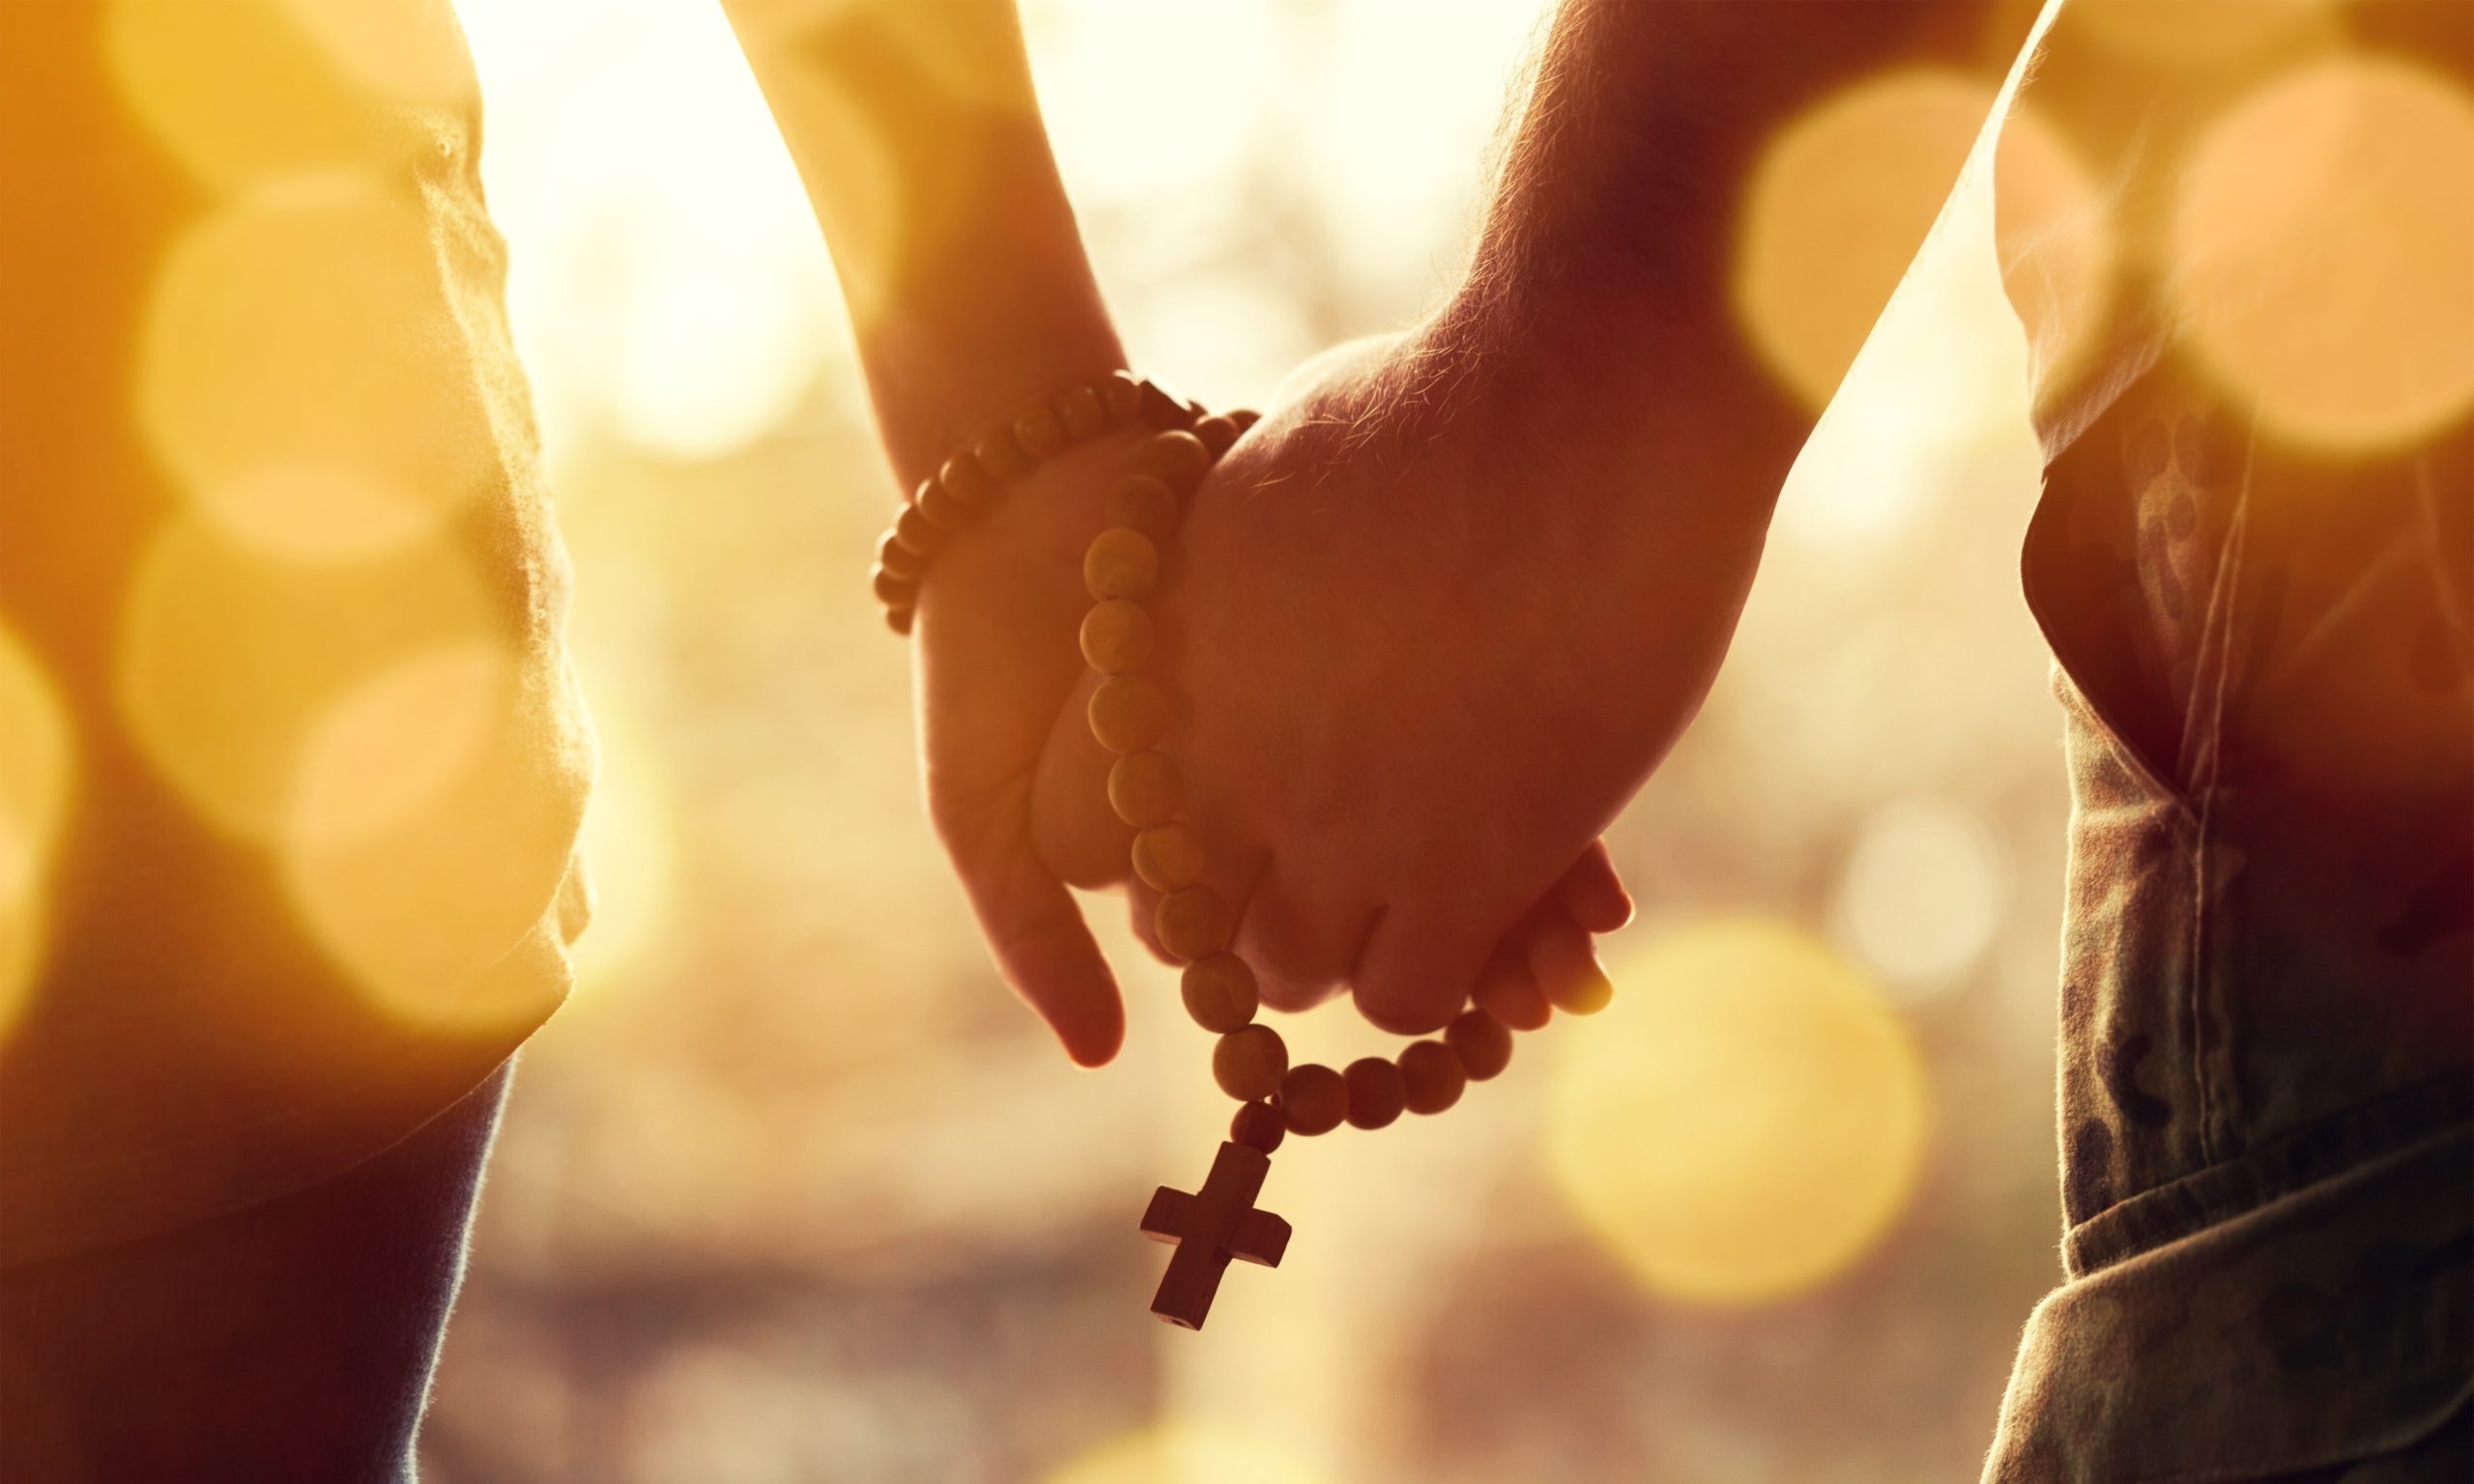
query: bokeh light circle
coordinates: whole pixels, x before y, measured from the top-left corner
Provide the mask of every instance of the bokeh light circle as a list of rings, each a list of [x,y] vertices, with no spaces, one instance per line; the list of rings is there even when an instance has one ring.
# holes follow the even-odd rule
[[[594,764],[591,741],[563,687],[528,674],[499,642],[482,638],[446,642],[402,655],[330,700],[304,730],[279,849],[287,899],[305,927],[371,1004],[412,1024],[475,1027],[521,1023],[546,1013],[571,982],[555,914]]]
[[[231,834],[266,842],[283,834],[296,810],[304,747],[330,706],[404,660],[441,648],[487,642],[495,629],[489,602],[468,557],[433,540],[366,563],[302,565],[271,556],[212,522],[185,516],[158,531],[141,557],[127,595],[116,678],[119,703],[130,732],[149,760],[201,813]],[[321,789],[318,810],[341,810],[331,789]]]
[[[1556,1070],[1546,1135],[1551,1166],[1561,1188],[1589,1229],[1648,1291],[1710,1306],[1754,1304],[1800,1294],[1845,1270],[1874,1245],[1903,1210],[1917,1178],[1928,1135],[1929,1097],[1924,1063],[1905,1027],[1859,974],[1810,936],[1781,923],[1747,918],[1696,925],[1654,937],[1613,966],[1615,1004],[1567,1043]]]
[[[2403,444],[2455,421],[2474,400],[2474,104],[2450,81],[2404,62],[2355,56],[2322,62],[2284,74],[2232,107],[2197,145],[2175,203],[2170,237],[2171,286],[2191,345],[2214,376],[2256,408],[2266,430],[2294,442],[2334,450],[2368,450]]]
[[[438,144],[441,116],[471,108],[477,94],[451,11],[440,0],[114,0],[103,33],[107,62],[125,99],[158,142],[202,182],[223,189],[292,172],[341,169],[389,172]]]
[[[68,809],[73,779],[74,744],[65,706],[31,654],[9,629],[0,625],[0,1032],[13,1022],[34,980],[44,929],[43,885]]]
[[[2199,69],[2224,67],[2274,46],[2312,41],[2336,41],[2343,36],[2340,0],[2072,0],[2066,13],[2071,23],[2111,50],[2142,62],[2170,67]]]
[[[346,559],[401,546],[423,535],[500,472],[495,433],[472,369],[474,357],[432,242],[433,223],[416,207],[357,177],[327,175],[258,189],[186,233],[158,272],[144,326],[138,391],[141,423],[157,455],[202,507],[243,540],[301,559]]]
[[[1866,821],[1843,875],[1831,913],[1838,935],[1882,981],[1886,994],[1909,1004],[1943,989],[1981,956],[1998,930],[2008,894],[2007,871],[1999,842],[1977,814],[1935,799],[1910,799],[1885,806]]]
[[[1826,406],[1939,213],[1991,109],[1996,90],[1986,82],[1953,72],[1918,69],[1887,73],[1845,89],[1787,125],[1769,145],[1754,174],[1741,212],[1732,290],[1736,314],[1768,366],[1809,408]]]
[[[2121,255],[2120,225],[2085,160],[2041,112],[2023,102],[2003,122],[1994,154],[1997,250],[2005,297],[2017,322],[2028,332],[2030,385],[2048,396],[2067,386],[2088,352],[2103,342],[2102,329],[2115,300]]]

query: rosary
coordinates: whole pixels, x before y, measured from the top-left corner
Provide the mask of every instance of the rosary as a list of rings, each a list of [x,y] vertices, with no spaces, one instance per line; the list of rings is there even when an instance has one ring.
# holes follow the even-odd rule
[[[1182,774],[1159,746],[1170,720],[1167,693],[1145,673],[1155,652],[1154,621],[1141,604],[1153,591],[1184,504],[1221,455],[1256,420],[1250,411],[1219,416],[1119,370],[1021,412],[920,483],[878,547],[873,584],[896,634],[910,634],[921,583],[934,553],[1003,489],[1065,447],[1117,428],[1149,428],[1132,472],[1108,490],[1104,528],[1085,551],[1082,578],[1094,604],[1079,628],[1082,656],[1103,678],[1087,704],[1091,732],[1115,756],[1106,786],[1113,813],[1137,831],[1130,855],[1135,873],[1162,894],[1153,923],[1158,945],[1184,964],[1181,998],[1192,1019],[1218,1038],[1211,1060],[1215,1081],[1242,1105],[1200,1190],[1158,1188],[1139,1224],[1144,1235],[1176,1247],[1151,1309],[1169,1324],[1198,1330],[1231,1259],[1277,1268],[1292,1234],[1287,1221],[1253,1205],[1285,1135],[1319,1136],[1342,1125],[1378,1130],[1407,1112],[1431,1116],[1453,1106],[1471,1080],[1490,1080],[1509,1066],[1512,1028],[1474,1007],[1459,1014],[1438,1040],[1415,1041],[1395,1059],[1362,1058],[1341,1070],[1311,1063],[1291,1067],[1282,1038],[1255,1020],[1259,998],[1253,970],[1227,949],[1234,926],[1231,906],[1201,880],[1207,856],[1200,834],[1176,818],[1183,804]],[[1556,1007],[1580,1014],[1603,1008],[1604,989],[1595,985],[1584,997],[1565,996]]]

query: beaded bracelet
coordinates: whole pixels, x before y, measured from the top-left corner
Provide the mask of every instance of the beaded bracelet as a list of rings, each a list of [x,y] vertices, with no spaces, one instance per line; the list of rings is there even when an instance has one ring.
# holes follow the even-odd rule
[[[994,501],[1003,489],[1068,446],[1137,422],[1157,430],[1193,428],[1204,415],[1200,405],[1179,401],[1159,385],[1118,370],[1095,384],[1074,385],[1052,400],[1031,404],[918,483],[894,524],[880,536],[871,576],[875,592],[886,609],[886,621],[896,634],[907,636],[912,629],[919,587],[933,557],[949,537]]]
[[[1314,1063],[1290,1067],[1284,1041],[1256,1020],[1259,987],[1251,966],[1228,949],[1235,923],[1226,900],[1201,882],[1208,856],[1200,834],[1177,817],[1184,804],[1182,775],[1160,747],[1171,711],[1165,691],[1146,673],[1157,649],[1153,619],[1141,605],[1161,581],[1163,551],[1182,521],[1183,507],[1217,461],[1256,419],[1246,411],[1218,417],[1123,371],[1028,409],[923,483],[879,546],[875,584],[896,633],[908,634],[921,580],[935,549],[1001,487],[1073,441],[1138,421],[1153,430],[1130,473],[1111,486],[1105,504],[1108,525],[1085,550],[1082,578],[1094,604],[1080,626],[1081,654],[1102,679],[1088,702],[1087,719],[1095,739],[1114,756],[1106,785],[1112,811],[1136,832],[1130,854],[1134,872],[1161,894],[1152,924],[1161,951],[1185,963],[1180,993],[1190,1017],[1219,1038],[1212,1056],[1213,1078],[1241,1105],[1203,1186],[1194,1194],[1160,1186],[1140,1221],[1143,1234],[1177,1247],[1152,1303],[1152,1312],[1171,1325],[1199,1329],[1230,1260],[1278,1267],[1291,1234],[1283,1218],[1253,1208],[1274,1154],[1288,1133],[1317,1137],[1342,1126],[1378,1130],[1406,1113],[1439,1114],[1458,1102],[1468,1082],[1489,1080],[1506,1070],[1512,1052],[1511,1028],[1478,1008],[1466,1009],[1438,1039],[1415,1041],[1394,1060],[1366,1057],[1339,1070]],[[1586,1014],[1598,1003],[1572,1000],[1561,1008]]]

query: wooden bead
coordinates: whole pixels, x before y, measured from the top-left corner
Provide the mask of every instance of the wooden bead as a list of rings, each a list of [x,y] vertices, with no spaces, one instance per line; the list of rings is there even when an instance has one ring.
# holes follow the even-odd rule
[[[1191,495],[1210,469],[1214,457],[1199,437],[1191,432],[1174,430],[1158,434],[1144,445],[1137,458],[1136,466],[1139,472],[1155,477],[1180,496]]]
[[[1194,430],[1214,459],[1225,453],[1239,438],[1240,432],[1232,418],[1223,415],[1206,417],[1196,423]]]
[[[957,502],[967,508],[978,508],[993,500],[1001,491],[1000,484],[981,467],[973,456],[957,455],[946,460],[936,474],[937,481]]]
[[[1396,1120],[1405,1106],[1405,1089],[1399,1069],[1384,1058],[1368,1057],[1351,1063],[1342,1073],[1347,1096],[1346,1121],[1354,1127],[1370,1130],[1384,1127]]]
[[[1138,418],[1141,400],[1139,381],[1123,369],[1110,373],[1098,386],[1110,428],[1126,426]]]
[[[1028,409],[1017,414],[1010,426],[1014,440],[1025,455],[1035,462],[1047,459],[1062,449],[1068,442],[1063,426],[1055,411],[1042,404]]]
[[[1156,890],[1168,893],[1190,886],[1201,878],[1208,856],[1200,834],[1186,824],[1172,821],[1141,831],[1132,844],[1131,860],[1137,876]]]
[[[1226,1094],[1244,1102],[1269,1099],[1280,1090],[1287,1069],[1287,1052],[1281,1038],[1268,1026],[1252,1024],[1222,1036],[1213,1050],[1213,1077]]]
[[[893,528],[893,533],[897,541],[906,549],[923,556],[931,556],[944,543],[947,533],[944,528],[932,525],[921,515],[916,506],[906,505],[899,515]]]
[[[1074,442],[1086,440],[1105,430],[1108,424],[1108,414],[1099,391],[1087,385],[1071,388],[1057,399],[1055,406],[1060,425],[1067,439]]]
[[[1154,623],[1145,610],[1127,600],[1113,599],[1097,604],[1086,614],[1079,631],[1080,649],[1089,667],[1104,674],[1120,675],[1141,671],[1149,664],[1155,649],[1156,637]]]
[[[1252,410],[1237,410],[1225,414],[1241,437],[1259,421],[1260,414]]]
[[[1445,1042],[1456,1055],[1468,1078],[1478,1081],[1491,1080],[1508,1067],[1514,1046],[1510,1029],[1482,1011],[1472,1010],[1460,1015],[1445,1030]]]
[[[888,605],[904,607],[914,606],[918,591],[918,579],[902,577],[880,565],[872,570],[873,588],[877,598]]]
[[[876,555],[877,565],[900,577],[916,579],[925,568],[924,558],[901,545],[896,534],[889,528],[880,538]]]
[[[1181,984],[1181,997],[1188,1014],[1202,1029],[1217,1033],[1233,1032],[1251,1022],[1259,1007],[1258,984],[1250,966],[1234,955],[1223,953],[1200,959],[1185,968]]]
[[[915,609],[907,606],[888,608],[886,614],[886,620],[890,629],[897,635],[906,637],[912,632],[915,618]]]
[[[1468,1077],[1456,1055],[1443,1041],[1419,1041],[1404,1048],[1397,1059],[1403,1084],[1405,1108],[1411,1112],[1428,1116],[1445,1111],[1460,1099]]]
[[[1137,600],[1149,595],[1156,582],[1160,565],[1159,549],[1141,531],[1114,527],[1097,535],[1085,553],[1084,573],[1087,590],[1094,599],[1102,601],[1118,598]]]
[[[1348,1087],[1340,1072],[1321,1064],[1305,1064],[1291,1069],[1282,1082],[1279,1102],[1287,1129],[1304,1136],[1316,1136],[1333,1130],[1345,1119],[1349,1103]]]
[[[1169,710],[1165,693],[1152,682],[1137,675],[1111,676],[1096,687],[1086,707],[1086,718],[1094,738],[1107,750],[1120,754],[1140,754],[1156,746],[1165,734]]]
[[[1009,428],[1001,428],[987,435],[973,448],[972,457],[987,473],[997,481],[1011,481],[1029,473],[1034,462],[1023,450]]]
[[[1172,957],[1191,962],[1218,954],[1227,945],[1233,926],[1233,914],[1226,900],[1209,886],[1194,885],[1165,895],[1154,909],[1154,929],[1161,948]]]
[[[1178,528],[1182,508],[1176,493],[1161,480],[1148,474],[1134,474],[1116,481],[1109,489],[1106,502],[1106,518],[1111,527],[1129,528],[1141,532],[1156,543],[1165,544]]]
[[[1112,765],[1107,782],[1110,804],[1122,821],[1138,829],[1164,822],[1174,815],[1183,802],[1181,777],[1173,761],[1158,751],[1145,751],[1119,757]]]
[[[1252,1100],[1241,1107],[1233,1119],[1230,1130],[1230,1140],[1268,1155],[1276,1152],[1284,1138],[1287,1127],[1280,1112],[1266,1102]]]
[[[1547,987],[1547,997],[1556,1009],[1577,1015],[1593,1014],[1602,1010],[1611,1002],[1613,987],[1605,976],[1593,968],[1576,981]]]
[[[969,521],[970,511],[944,487],[938,479],[932,477],[922,481],[913,493],[912,507],[931,525],[945,530],[958,529]]]
[[[1158,431],[1189,428],[1195,419],[1188,406],[1155,381],[1145,380],[1138,386],[1138,415],[1143,422]]]

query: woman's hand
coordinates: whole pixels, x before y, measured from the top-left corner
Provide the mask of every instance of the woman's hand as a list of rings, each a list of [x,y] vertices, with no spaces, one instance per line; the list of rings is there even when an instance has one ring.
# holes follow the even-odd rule
[[[1688,722],[1716,669],[1758,556],[1767,500],[1734,503],[1608,471],[1641,468],[1636,429],[1609,442],[1606,461],[1578,444],[1539,447],[1538,421],[1427,334],[1357,346],[1309,366],[1192,499],[1151,606],[1162,626],[1157,676],[1176,702],[1166,749],[1187,778],[1187,817],[1210,843],[1208,881],[1238,909],[1237,950],[1256,968],[1272,1006],[1299,1010],[1347,985],[1369,1020],[1404,1035],[1439,1028],[1472,996],[1510,1024],[1536,1026],[1552,1003],[1585,1007],[1606,990],[1589,937],[1624,924],[1631,907],[1597,838]],[[1007,974],[1083,1063],[1106,1060],[1122,1031],[1116,989],[1064,887],[1123,884],[1132,835],[1105,803],[1109,756],[1089,738],[1083,708],[1095,682],[1079,661],[1079,553],[1102,525],[1104,489],[1128,467],[1135,440],[1116,434],[1054,462],[942,558],[923,596],[919,629],[931,806]],[[1155,893],[1134,882],[1134,919],[1146,939]]]

